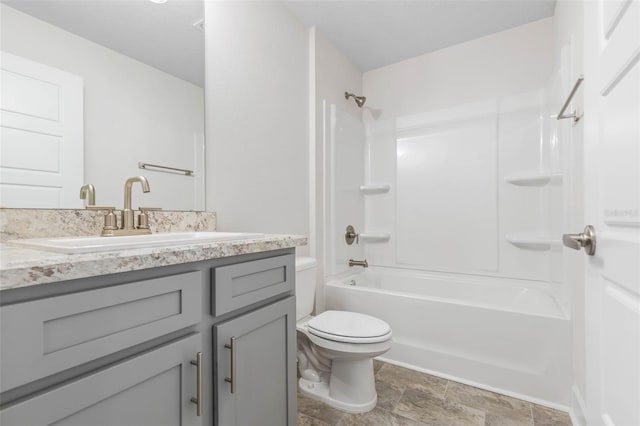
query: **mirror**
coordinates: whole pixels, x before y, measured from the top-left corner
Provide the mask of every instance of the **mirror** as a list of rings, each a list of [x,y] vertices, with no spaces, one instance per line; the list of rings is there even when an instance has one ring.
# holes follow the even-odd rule
[[[80,186],[91,183],[96,188],[96,205],[123,208],[124,181],[131,176],[144,175],[149,180],[151,192],[144,194],[138,186],[133,189],[133,206],[151,206],[171,210],[204,210],[204,14],[202,0],[144,1],[140,0],[122,1],[103,0],[91,1],[33,1],[1,0],[2,102],[0,106],[0,123],[2,131],[0,165],[0,206],[28,208],[82,208],[85,202],[80,199]],[[168,168],[149,167],[140,170],[139,162]]]

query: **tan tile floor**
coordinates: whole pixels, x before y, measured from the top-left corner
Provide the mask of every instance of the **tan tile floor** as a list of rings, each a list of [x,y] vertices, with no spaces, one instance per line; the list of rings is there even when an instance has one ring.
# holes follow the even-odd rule
[[[379,426],[402,426],[418,425],[443,426],[570,426],[571,422],[567,413],[555,410],[524,401],[389,364],[374,361],[378,399],[378,406],[367,414],[349,414],[332,408],[322,403],[298,394],[298,426],[343,426],[356,425]]]

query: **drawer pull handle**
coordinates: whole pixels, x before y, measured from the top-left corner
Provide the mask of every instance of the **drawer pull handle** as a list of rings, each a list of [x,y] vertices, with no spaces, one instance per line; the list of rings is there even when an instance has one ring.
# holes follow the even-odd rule
[[[202,416],[202,404],[203,396],[202,398],[203,390],[202,369],[203,365],[202,360],[202,352],[197,352],[196,356],[196,360],[191,360],[191,364],[197,366],[197,397],[195,398],[192,397],[191,400],[192,403],[196,404],[197,416]]]
[[[231,393],[234,394],[236,386],[236,338],[231,336],[230,344],[225,344],[224,347],[230,350],[230,355],[231,373],[230,377],[225,377],[224,381],[231,384]]]

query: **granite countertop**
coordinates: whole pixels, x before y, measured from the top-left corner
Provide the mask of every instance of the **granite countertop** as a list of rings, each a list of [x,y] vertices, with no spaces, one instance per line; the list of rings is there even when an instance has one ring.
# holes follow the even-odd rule
[[[5,243],[0,243],[0,290],[4,290],[55,282],[171,265],[273,250],[307,245],[307,238],[299,235],[265,235],[259,238],[203,243],[195,243],[140,249],[127,249],[96,253],[76,254],[63,254],[21,247]]]

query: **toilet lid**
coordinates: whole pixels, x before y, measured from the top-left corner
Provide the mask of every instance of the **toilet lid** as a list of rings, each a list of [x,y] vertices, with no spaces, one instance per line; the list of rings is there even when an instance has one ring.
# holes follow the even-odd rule
[[[385,341],[389,339],[391,334],[391,328],[387,323],[377,318],[367,315],[359,313],[343,311],[326,311],[308,321],[307,325],[309,332],[317,336],[335,341],[353,343],[373,343]]]

